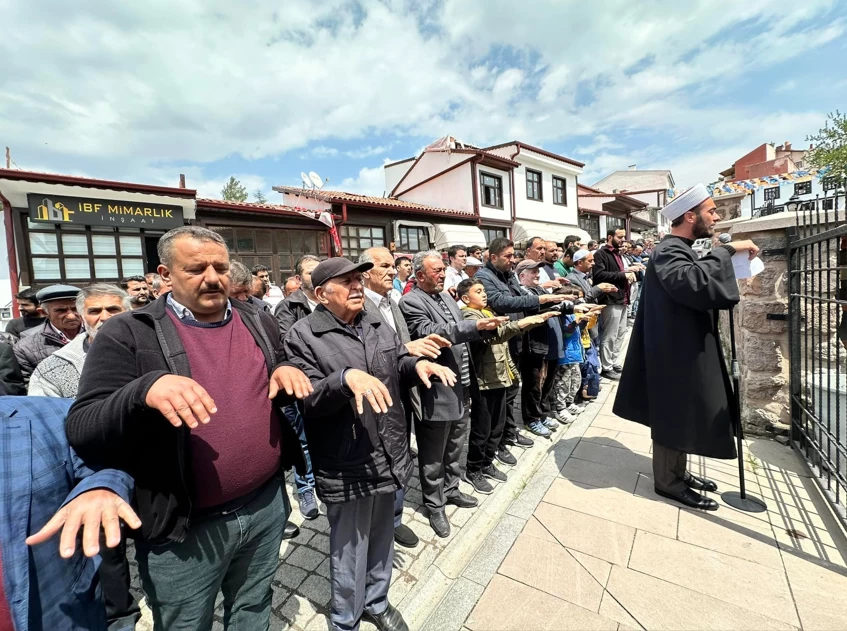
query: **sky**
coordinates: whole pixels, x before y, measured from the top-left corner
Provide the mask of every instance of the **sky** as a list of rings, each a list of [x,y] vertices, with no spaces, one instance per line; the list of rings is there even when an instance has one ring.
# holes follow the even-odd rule
[[[109,0],[0,0],[0,146],[9,145],[17,168],[175,186],[181,172],[203,197],[216,197],[231,174],[275,203],[282,200],[274,185],[300,185],[300,171],[318,171],[329,189],[384,195],[383,163],[414,157],[431,142],[447,134],[479,147],[520,140],[586,163],[580,182],[590,184],[633,163],[640,169],[670,169],[679,188],[713,180],[735,160],[766,141],[806,147],[806,137],[822,127],[828,113],[847,103],[846,0],[765,1],[565,0],[483,0],[249,1],[199,0],[124,2]]]

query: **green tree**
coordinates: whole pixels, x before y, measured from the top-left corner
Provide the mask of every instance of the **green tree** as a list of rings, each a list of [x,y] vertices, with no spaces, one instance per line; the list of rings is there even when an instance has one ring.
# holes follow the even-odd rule
[[[828,167],[827,176],[843,179],[847,178],[847,116],[837,111],[828,115],[825,125],[817,134],[808,136],[806,140],[813,144],[807,155],[807,160],[812,167],[819,169]]]
[[[267,199],[261,190],[262,189],[257,189],[254,193],[254,199],[256,203],[265,204],[267,203]]]
[[[221,195],[224,200],[240,202],[245,202],[248,198],[248,193],[245,187],[232,175],[221,191]]]

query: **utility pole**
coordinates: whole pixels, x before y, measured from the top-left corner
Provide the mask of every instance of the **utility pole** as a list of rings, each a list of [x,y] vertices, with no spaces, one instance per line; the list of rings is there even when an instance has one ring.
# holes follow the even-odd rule
[[[7,146],[5,149],[5,159],[6,169],[10,169],[11,167],[11,157],[10,148]]]

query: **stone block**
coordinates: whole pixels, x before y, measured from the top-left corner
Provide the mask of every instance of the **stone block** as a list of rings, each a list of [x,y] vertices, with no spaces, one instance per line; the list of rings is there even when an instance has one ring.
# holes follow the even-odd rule
[[[292,590],[299,586],[308,573],[300,568],[285,563],[281,563],[277,570],[273,580],[275,584],[282,585]]]
[[[765,269],[753,278],[737,280],[741,296],[756,296],[764,298],[773,296],[786,297],[787,273],[786,266],[781,263],[773,262],[766,266]]]
[[[326,555],[314,550],[301,546],[292,552],[286,561],[286,563],[311,571],[315,570],[326,557]]]
[[[311,575],[304,580],[297,590],[300,594],[307,598],[313,603],[322,606],[326,606],[330,600],[330,584],[328,580],[316,575]]]
[[[758,373],[751,373],[745,375],[742,381],[742,387],[746,396],[745,400],[757,400],[761,399],[772,400],[782,388],[786,387],[788,383],[787,378],[780,374],[774,375],[770,375]]]
[[[787,314],[787,303],[782,301],[747,301],[742,302],[740,312],[740,323],[743,331],[761,334],[781,334],[787,331],[788,320],[771,320],[767,318],[767,314]],[[745,343],[749,336],[745,335]]]
[[[784,355],[779,341],[771,338],[756,336],[746,336],[743,342],[743,350],[744,364],[748,371],[771,373],[782,373],[784,364],[788,362]]]

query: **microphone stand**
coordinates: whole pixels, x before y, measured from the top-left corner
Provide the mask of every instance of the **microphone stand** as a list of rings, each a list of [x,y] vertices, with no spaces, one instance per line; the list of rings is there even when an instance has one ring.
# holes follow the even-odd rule
[[[767,511],[767,506],[763,500],[746,494],[743,452],[743,431],[741,419],[740,384],[740,370],[737,358],[734,321],[734,304],[729,310],[729,319],[731,350],[731,374],[733,382],[733,399],[731,403],[734,407],[735,415],[739,476],[739,484],[740,492],[730,491],[722,493],[721,497],[724,502],[732,507],[745,512],[759,513]]]

